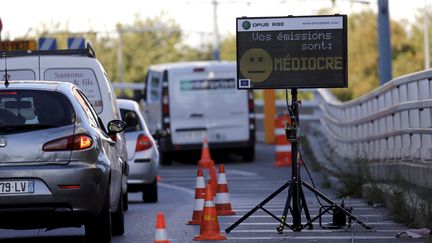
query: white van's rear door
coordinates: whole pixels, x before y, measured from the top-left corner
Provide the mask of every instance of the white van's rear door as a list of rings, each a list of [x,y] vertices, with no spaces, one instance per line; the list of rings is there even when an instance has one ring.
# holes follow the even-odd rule
[[[189,72],[180,73],[170,76],[170,82],[169,86],[170,98],[169,102],[170,108],[172,139],[173,144],[192,144],[201,143],[206,135],[210,142],[217,143],[240,141],[245,141],[249,139],[248,100],[246,91],[240,91],[236,89],[235,76],[236,78],[235,69],[229,70],[225,68],[223,69],[203,70],[196,72],[192,72],[192,68]]]

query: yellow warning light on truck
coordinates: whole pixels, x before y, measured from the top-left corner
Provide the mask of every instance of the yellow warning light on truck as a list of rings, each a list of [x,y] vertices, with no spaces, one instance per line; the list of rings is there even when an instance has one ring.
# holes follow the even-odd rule
[[[0,44],[0,51],[9,51],[28,50],[37,50],[37,44],[35,40],[18,40],[16,41],[1,41]]]

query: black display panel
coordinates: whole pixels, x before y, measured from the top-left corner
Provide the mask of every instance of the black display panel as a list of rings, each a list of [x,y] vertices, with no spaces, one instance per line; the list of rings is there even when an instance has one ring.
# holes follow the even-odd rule
[[[348,86],[347,75],[347,15],[321,15],[319,16],[258,17],[257,18],[249,17],[237,18],[237,70],[238,76],[237,89],[282,89],[289,88],[335,88]]]

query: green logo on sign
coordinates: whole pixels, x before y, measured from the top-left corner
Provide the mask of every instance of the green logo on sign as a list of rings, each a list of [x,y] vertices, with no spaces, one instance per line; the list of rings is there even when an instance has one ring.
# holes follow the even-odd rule
[[[244,21],[242,24],[243,29],[247,30],[250,29],[251,25],[252,24],[248,21]]]

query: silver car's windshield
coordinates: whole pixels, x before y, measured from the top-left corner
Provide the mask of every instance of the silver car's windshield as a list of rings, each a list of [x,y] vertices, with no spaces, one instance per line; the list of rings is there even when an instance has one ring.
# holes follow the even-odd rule
[[[75,117],[73,108],[67,98],[63,95],[57,92],[30,90],[0,90],[0,133],[17,132],[21,132],[30,130],[43,129],[65,126],[73,124]]]

